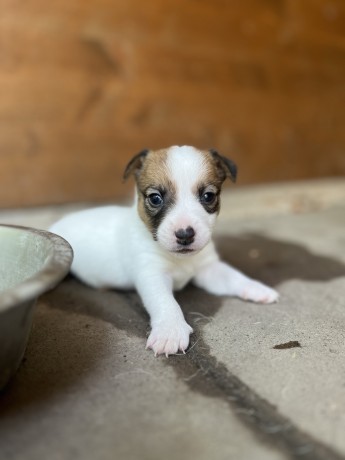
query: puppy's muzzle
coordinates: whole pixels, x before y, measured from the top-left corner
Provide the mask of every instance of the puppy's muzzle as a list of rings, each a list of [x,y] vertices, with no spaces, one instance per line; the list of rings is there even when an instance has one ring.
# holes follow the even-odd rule
[[[176,240],[178,244],[183,246],[187,246],[193,243],[194,242],[195,232],[193,228],[189,226],[185,229],[180,229],[175,232]]]

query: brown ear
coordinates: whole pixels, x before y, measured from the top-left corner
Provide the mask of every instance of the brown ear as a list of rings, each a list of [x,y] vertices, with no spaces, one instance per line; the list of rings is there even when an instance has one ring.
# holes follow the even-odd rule
[[[125,181],[130,175],[134,174],[136,177],[140,171],[142,167],[146,157],[149,152],[149,149],[145,149],[141,151],[131,159],[126,168],[123,177]]]
[[[214,149],[210,149],[209,151],[213,157],[216,163],[216,165],[220,173],[224,180],[228,177],[234,182],[236,181],[237,175],[237,167],[235,163],[231,160],[221,155]]]

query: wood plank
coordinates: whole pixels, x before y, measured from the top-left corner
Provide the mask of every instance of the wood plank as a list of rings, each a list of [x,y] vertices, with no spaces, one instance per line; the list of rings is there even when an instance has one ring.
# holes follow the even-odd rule
[[[243,2],[152,0],[149,4],[133,0],[122,2],[110,0],[58,1],[28,0],[19,8],[16,2],[4,1],[0,22],[0,207],[79,201],[119,199],[129,195],[133,184],[122,184],[122,171],[132,155],[144,147],[156,148],[173,144],[194,144],[202,148],[215,147],[239,162],[239,184],[345,174],[345,132],[343,125],[345,110],[345,33],[344,29],[345,7],[342,0],[334,0],[331,5],[321,0],[247,0]]]

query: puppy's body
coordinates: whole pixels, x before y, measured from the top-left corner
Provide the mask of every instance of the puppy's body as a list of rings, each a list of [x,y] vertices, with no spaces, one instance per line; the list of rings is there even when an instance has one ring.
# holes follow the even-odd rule
[[[137,185],[137,198],[133,207],[107,206],[78,212],[67,216],[53,226],[50,230],[68,239],[74,250],[75,256],[71,271],[84,282],[96,288],[136,289],[141,297],[145,307],[150,315],[152,330],[146,345],[156,353],[168,355],[187,348],[192,330],[185,320],[182,312],[173,295],[173,290],[182,289],[189,281],[213,294],[235,296],[248,300],[266,303],[276,301],[278,296],[275,291],[251,279],[219,260],[211,239],[212,230],[219,207],[219,193],[225,177],[237,174],[234,165],[216,152],[201,152],[191,147],[172,147],[166,150],[151,152],[145,151],[135,157],[127,167],[126,175],[135,174]]]
[[[215,258],[215,252],[211,241],[199,252],[190,256],[177,256],[164,251],[154,240],[144,224],[138,216],[136,205],[132,207],[106,206],[84,210],[68,215],[52,226],[50,230],[61,235],[71,243],[74,251],[74,258],[71,271],[81,280],[92,287],[102,289],[112,288],[125,290],[136,288],[140,279],[145,278],[148,273],[151,277],[154,271],[169,274],[172,278],[173,290],[180,290],[195,276],[197,269],[208,261]]]

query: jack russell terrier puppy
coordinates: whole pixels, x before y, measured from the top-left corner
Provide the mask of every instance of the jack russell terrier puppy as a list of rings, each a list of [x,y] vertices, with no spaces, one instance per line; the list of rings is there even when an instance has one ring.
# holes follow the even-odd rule
[[[186,322],[180,307],[173,295],[173,290],[180,290],[189,282],[215,295],[235,296],[245,300],[262,303],[270,303],[278,300],[277,292],[261,283],[251,279],[220,260],[210,236],[220,207],[220,193],[222,184],[227,177],[235,182],[237,169],[234,163],[213,150],[202,151],[190,146],[174,146],[169,148],[156,151],[144,150],[132,159],[125,170],[124,179],[134,174],[137,191],[134,207],[105,206],[81,211],[66,216],[52,226],[51,231],[60,235],[71,243],[75,255],[71,270],[80,280],[95,288],[136,289],[151,319],[151,332],[147,341],[147,347],[153,350],[155,355],[163,354],[167,356],[187,349],[192,328]]]

